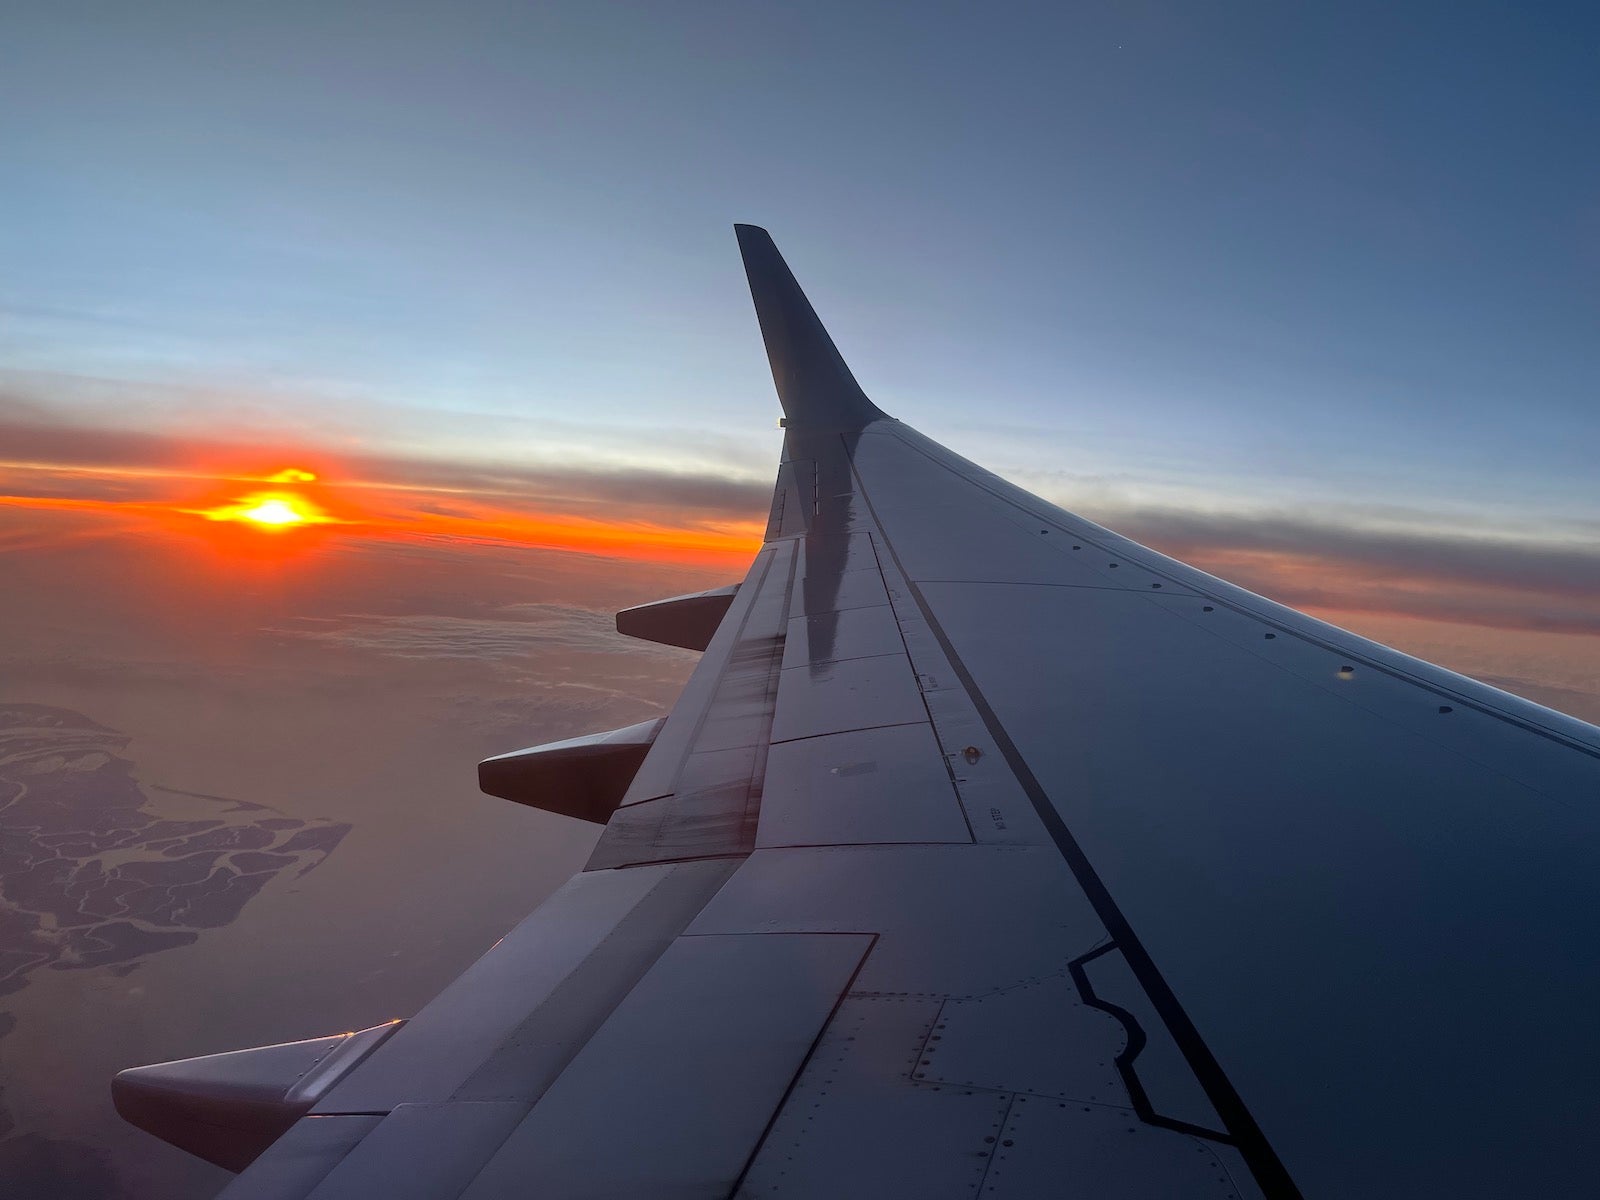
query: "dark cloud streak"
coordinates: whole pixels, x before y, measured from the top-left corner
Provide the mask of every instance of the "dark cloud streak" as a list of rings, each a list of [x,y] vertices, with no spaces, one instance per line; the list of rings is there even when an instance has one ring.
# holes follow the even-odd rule
[[[1251,515],[1218,515],[1166,510],[1138,510],[1117,519],[1117,530],[1179,556],[1216,550],[1255,551],[1322,559],[1383,578],[1424,577],[1432,580],[1512,587],[1588,597],[1600,590],[1600,529],[1591,545],[1543,545],[1498,534],[1469,535],[1451,531],[1391,531],[1330,522],[1293,514]]]
[[[1412,615],[1498,628],[1600,634],[1600,538],[1588,545],[1572,541],[1546,544],[1501,533],[1470,534],[1457,529],[1411,530],[1375,528],[1291,513],[1252,515],[1198,513],[1166,509],[1140,509],[1099,515],[1110,526],[1157,549],[1292,606]]]
[[[1340,510],[1222,513],[1149,507],[1099,512],[1096,516],[1118,531],[1295,607],[1414,615],[1499,628],[1600,634],[1600,535],[1585,539],[1583,527],[1564,527],[1547,539],[1445,525],[1438,517],[1350,507]],[[621,525],[643,521],[689,529],[730,521],[757,522],[766,508],[770,487],[765,481],[644,469],[491,463],[322,451],[317,448],[202,441],[147,432],[75,425],[14,389],[0,393],[0,460],[56,464],[66,470],[10,470],[6,489],[15,495],[122,503],[163,500],[181,479],[203,478],[203,472],[251,469],[268,473],[290,465],[325,472],[328,485],[400,496],[409,511],[472,521],[501,512],[562,515]]]
[[[32,477],[12,484],[13,494],[120,500],[155,494],[166,476],[204,475],[207,471],[276,470],[284,465],[305,466],[339,483],[494,500],[508,506],[556,510],[578,516],[603,517],[619,509],[690,514],[704,518],[759,519],[769,502],[770,483],[721,476],[620,467],[578,468],[544,464],[477,463],[330,451],[316,446],[186,438],[65,423],[13,396],[0,393],[0,461],[21,464],[48,464],[82,471],[72,475],[14,472]]]

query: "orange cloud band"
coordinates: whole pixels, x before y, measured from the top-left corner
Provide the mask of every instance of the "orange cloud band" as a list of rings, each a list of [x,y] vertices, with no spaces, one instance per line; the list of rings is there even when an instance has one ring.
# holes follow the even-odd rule
[[[762,525],[754,520],[704,522],[693,513],[662,506],[658,520],[640,519],[637,504],[614,506],[622,510],[614,520],[521,508],[452,488],[448,508],[427,503],[432,490],[404,483],[390,487],[376,480],[344,485],[292,468],[269,474],[206,476],[203,472],[79,467],[52,469],[42,463],[0,472],[12,475],[13,486],[24,470],[35,494],[0,494],[0,504],[21,508],[96,513],[155,524],[167,530],[195,530],[205,522],[241,525],[260,538],[273,532],[298,537],[316,533],[366,539],[496,542],[647,561],[725,566],[746,564],[760,544]],[[264,506],[280,505],[301,516],[301,520],[263,521],[257,516]],[[238,484],[270,481],[295,485],[267,491],[240,491]],[[126,495],[92,495],[108,485]]]

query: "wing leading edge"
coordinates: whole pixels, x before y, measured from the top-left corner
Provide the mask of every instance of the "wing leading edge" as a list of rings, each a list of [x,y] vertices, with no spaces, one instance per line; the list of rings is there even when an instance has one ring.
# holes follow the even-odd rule
[[[563,747],[531,756],[564,772],[605,760],[604,803],[584,810],[611,814],[589,866],[417,1015],[320,1094],[225,1194],[231,1199],[566,1196],[1504,1196],[1538,1174],[1541,1191],[1595,1189],[1590,1136],[1600,1099],[1583,1064],[1600,1055],[1600,731],[1290,611],[1119,537],[981,470],[886,416],[863,393],[766,233],[739,226],[739,241],[787,424],[766,544],[738,587],[626,623],[705,646],[673,713],[635,738],[642,761],[630,781],[616,778],[617,757]],[[1515,1037],[1516,1014],[1537,995],[1552,1037]]]

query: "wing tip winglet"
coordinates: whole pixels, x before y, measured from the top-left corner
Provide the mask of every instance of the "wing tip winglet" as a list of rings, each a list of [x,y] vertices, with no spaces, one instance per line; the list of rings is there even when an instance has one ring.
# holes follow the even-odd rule
[[[756,225],[736,223],[734,227],[779,397],[787,419],[798,425],[855,430],[886,416],[863,392],[766,229]]]

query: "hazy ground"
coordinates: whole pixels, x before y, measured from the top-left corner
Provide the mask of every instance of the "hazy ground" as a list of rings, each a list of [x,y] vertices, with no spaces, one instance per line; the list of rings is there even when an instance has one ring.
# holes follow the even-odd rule
[[[62,1197],[210,1197],[228,1176],[123,1125],[110,1110],[107,1081],[122,1066],[358,1028],[412,1013],[582,863],[595,836],[586,826],[480,795],[473,765],[492,752],[639,720],[667,708],[696,656],[624,640],[609,629],[614,608],[723,581],[706,571],[512,547],[343,544],[321,554],[231,571],[196,565],[197,547],[152,537],[103,537],[74,518],[48,515],[59,526],[4,555],[6,586],[0,593],[0,832],[7,857],[0,956],[17,990],[0,997],[1,1174],[8,1194]],[[131,919],[86,918],[77,908],[98,863],[119,863],[132,884],[98,906]],[[111,951],[80,935],[110,927],[120,940]],[[281,847],[309,829],[322,843],[283,854]],[[31,873],[12,869],[26,857],[46,863]],[[220,829],[224,853],[199,844]]]

